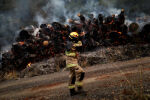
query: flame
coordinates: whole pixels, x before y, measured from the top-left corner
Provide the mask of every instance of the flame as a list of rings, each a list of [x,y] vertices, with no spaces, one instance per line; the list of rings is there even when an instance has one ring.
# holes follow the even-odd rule
[[[22,42],[19,42],[20,45],[24,45],[26,43]]]
[[[29,62],[27,66],[27,67],[31,67],[31,64],[33,63]]]
[[[107,24],[113,24],[114,22],[114,20],[113,20],[109,23]]]
[[[117,33],[121,35],[122,33],[123,32],[119,32]]]

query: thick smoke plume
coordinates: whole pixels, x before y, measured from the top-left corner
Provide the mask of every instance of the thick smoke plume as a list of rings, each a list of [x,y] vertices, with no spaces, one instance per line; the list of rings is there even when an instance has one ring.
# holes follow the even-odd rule
[[[127,14],[129,19],[135,18],[136,17],[148,15],[150,14],[149,9],[150,8],[149,4],[150,0],[0,0],[0,47],[0,51],[3,50],[7,49],[12,43],[20,28],[32,25],[38,26],[43,23],[50,23],[54,21],[60,22],[66,24],[68,19],[70,18],[77,19],[76,15],[78,14],[76,13],[83,13],[87,18],[90,13],[95,14],[95,18],[99,13],[105,14],[103,15],[106,16],[113,14],[117,14],[119,13],[121,8],[125,8]]]

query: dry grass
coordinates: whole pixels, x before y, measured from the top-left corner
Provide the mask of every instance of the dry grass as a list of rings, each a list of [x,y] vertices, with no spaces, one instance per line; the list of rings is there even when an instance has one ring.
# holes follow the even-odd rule
[[[13,71],[7,72],[5,73],[4,78],[4,79],[8,80],[12,79],[16,79],[17,77],[17,72],[15,70],[11,70]]]
[[[139,78],[133,81],[132,79],[132,81],[130,80],[126,77],[126,81],[128,86],[127,87],[129,88],[125,88],[123,89],[118,97],[114,97],[114,100],[150,100],[150,94],[147,94],[143,91],[145,91],[144,88],[144,83],[143,78],[144,80],[143,75],[143,69],[141,65],[139,68],[138,77]]]

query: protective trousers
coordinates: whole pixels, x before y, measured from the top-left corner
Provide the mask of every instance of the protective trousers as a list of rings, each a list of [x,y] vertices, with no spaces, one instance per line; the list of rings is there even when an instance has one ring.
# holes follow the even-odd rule
[[[83,69],[79,66],[78,61],[78,52],[76,51],[76,47],[78,47],[82,46],[82,42],[80,41],[76,42],[78,43],[73,43],[73,47],[69,50],[65,52],[66,58],[66,63],[67,67],[70,71],[70,73],[69,78],[70,76],[69,82],[69,86],[68,86],[70,90],[74,90],[75,88],[75,86],[80,87],[84,86],[83,85],[82,81],[83,81],[85,73]]]
[[[85,73],[83,69],[79,66],[73,66],[75,67],[70,67],[69,70],[70,70],[69,79],[70,77],[69,82],[69,87],[68,85],[69,89],[75,89],[76,85],[78,87],[82,87],[83,85],[83,81]]]

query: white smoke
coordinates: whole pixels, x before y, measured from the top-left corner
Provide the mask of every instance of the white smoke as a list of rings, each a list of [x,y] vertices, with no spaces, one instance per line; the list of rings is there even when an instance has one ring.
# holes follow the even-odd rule
[[[98,14],[101,14],[99,13],[106,15],[104,16],[108,16],[114,14],[119,14],[121,10],[119,9],[114,8],[114,5],[113,7],[112,2],[108,2],[107,0],[101,0],[108,6],[104,6],[100,5],[99,0],[81,0],[82,2],[82,4],[78,5],[72,3],[78,2],[80,0],[49,0],[47,4],[42,8],[41,8],[47,16],[46,18],[42,17],[44,15],[40,15],[39,11],[38,13],[37,11],[37,17],[36,15],[35,19],[38,23],[39,24],[44,23],[42,22],[47,23],[58,22],[67,23],[67,20],[71,18],[76,19],[77,19],[77,14],[80,13],[84,14],[87,18],[88,14],[93,14],[96,18]],[[70,5],[70,4],[72,4],[71,8]]]
[[[44,15],[40,15],[39,11],[38,13],[37,11],[37,17],[36,15],[35,19],[38,23],[39,25],[43,23],[50,23],[58,21],[56,22],[63,22],[60,20],[64,20],[61,18],[63,17],[68,14],[66,14],[65,4],[64,0],[51,0],[49,1],[48,2],[45,6],[41,8],[44,12],[46,14],[46,18],[42,17]]]
[[[0,44],[0,49],[2,46],[3,50],[7,49],[8,45],[11,45],[12,41],[13,42],[18,30],[19,30],[20,27],[25,27],[37,23],[39,27],[42,23],[45,23],[60,22],[66,24],[68,20],[68,19],[72,18],[74,19],[78,19],[77,14],[79,13],[84,14],[87,18],[88,14],[94,14],[95,18],[100,13],[105,15],[106,16],[113,13],[118,14],[118,10],[116,9],[114,9],[110,2],[106,2],[107,0],[102,0],[103,2],[105,1],[105,5],[106,4],[110,6],[105,7],[99,4],[99,0],[43,0],[36,0],[36,2],[33,0],[17,0],[12,3],[14,8],[7,10],[9,11],[0,12],[0,16],[1,20],[0,27],[1,31],[0,32],[0,38],[2,42]]]
[[[39,22],[38,23],[38,27],[39,26],[43,23],[45,23],[45,19],[39,14],[38,13],[35,17],[35,21]]]
[[[51,23],[55,21],[60,22],[66,24],[68,19],[70,18],[74,19],[78,19],[77,14],[80,13],[85,15],[85,17],[88,17],[88,14],[94,14],[95,18],[100,13],[104,15],[105,17],[110,15],[112,14],[116,14],[120,13],[120,10],[121,8],[118,9],[116,4],[119,2],[123,2],[124,1],[114,0],[10,0],[14,2],[13,3],[9,1],[8,3],[7,1],[7,7],[13,7],[9,9],[4,11],[0,9],[0,41],[1,41],[0,45],[0,49],[4,47],[7,47],[7,45],[11,45],[14,39],[14,35],[15,37],[17,33],[16,31],[19,30],[20,27],[24,27],[28,26],[32,24],[36,26],[38,25],[38,26],[43,23]],[[139,3],[137,7],[141,5],[147,5],[144,7],[148,9],[149,6],[147,2],[145,2],[149,0],[143,0],[145,1],[136,0],[139,2],[143,2],[143,4]],[[128,5],[123,3],[119,5],[118,6],[128,9]],[[135,15],[139,15],[139,13],[135,12],[132,12],[134,16]],[[140,14],[140,16],[145,16],[145,12],[141,13]],[[1,4],[3,5],[0,5],[0,8],[5,8],[5,5]],[[128,23],[131,23],[130,19],[129,21],[127,20]],[[8,6],[8,4],[12,5],[13,6]],[[127,0],[125,1],[132,2],[128,0]],[[0,3],[2,3],[1,0]],[[134,2],[133,5],[135,5]],[[126,11],[129,12],[129,10]]]

